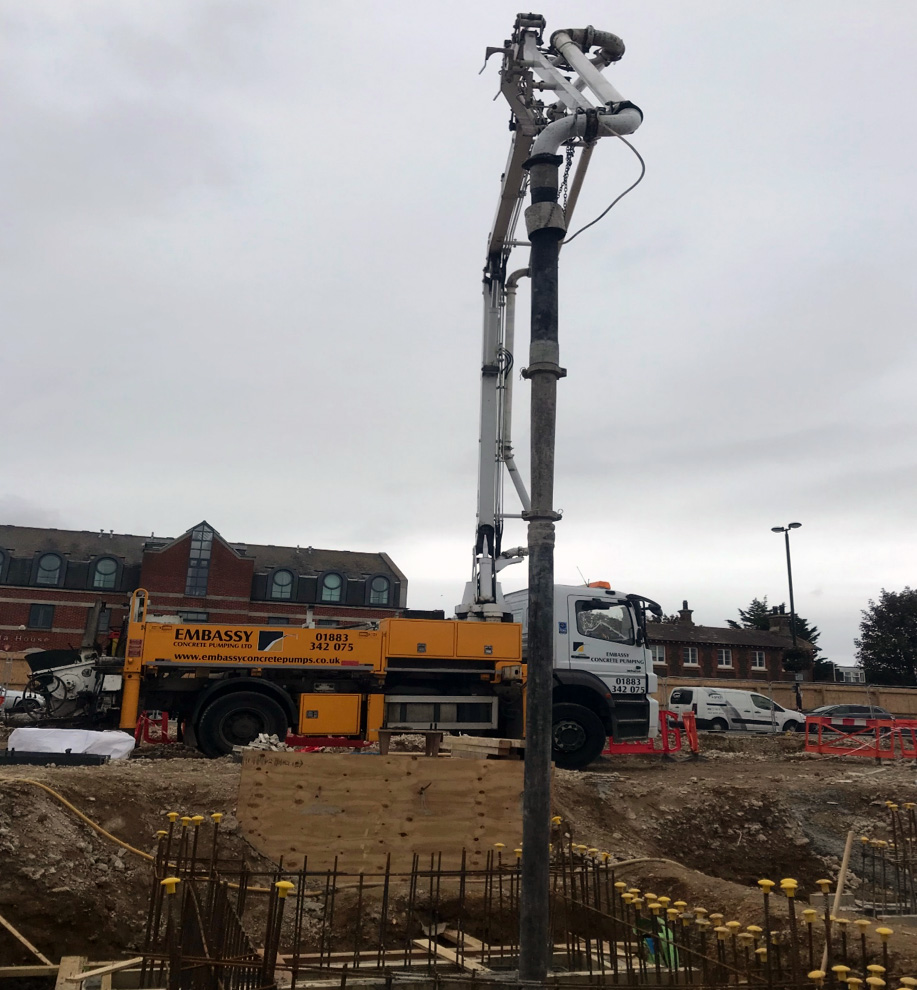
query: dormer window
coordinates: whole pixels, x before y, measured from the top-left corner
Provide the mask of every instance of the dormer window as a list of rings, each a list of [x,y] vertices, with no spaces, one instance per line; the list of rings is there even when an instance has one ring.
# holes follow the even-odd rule
[[[370,584],[369,604],[374,605],[388,605],[390,600],[391,584],[388,578],[382,575],[377,575],[371,579]]]
[[[109,557],[105,557],[97,560],[94,566],[92,587],[95,589],[105,590],[114,589],[116,585],[118,566],[117,561]]]
[[[292,598],[293,580],[293,573],[288,570],[282,569],[274,572],[272,576],[270,590],[270,598],[273,600],[289,600]]]
[[[58,586],[60,582],[62,570],[62,560],[59,555],[52,553],[46,553],[38,560],[38,568],[36,578],[36,584],[46,586]]]
[[[328,602],[335,603],[342,601],[343,579],[341,575],[336,573],[328,573],[323,576],[321,584],[320,599],[323,602]]]

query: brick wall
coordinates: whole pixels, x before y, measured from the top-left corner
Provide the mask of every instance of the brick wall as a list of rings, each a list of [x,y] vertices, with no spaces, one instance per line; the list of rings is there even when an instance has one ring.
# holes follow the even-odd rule
[[[665,648],[665,665],[653,664],[656,675],[672,674],[687,678],[693,677],[704,678],[770,680],[794,680],[796,676],[782,670],[782,651],[760,647],[732,646],[724,647],[698,643],[667,642],[654,644]],[[697,650],[697,666],[686,665],[683,652],[687,647]],[[728,649],[731,653],[731,667],[720,666],[718,654],[719,649]],[[755,650],[765,653],[765,668],[754,668],[752,664]]]
[[[164,550],[144,552],[140,577],[141,585],[153,594],[154,590],[160,598],[177,596],[184,602],[178,608],[195,610],[200,608],[201,598],[185,596],[191,538],[189,534]],[[254,562],[250,559],[240,558],[218,538],[213,539],[207,587],[207,598],[229,598],[247,602],[251,595]]]
[[[110,630],[120,630],[122,620],[127,614],[126,602],[122,592],[100,592],[37,588],[3,588],[4,597],[0,599],[0,651],[20,651],[30,649],[53,649],[80,648],[88,635],[94,634],[98,611],[103,605],[109,609],[109,620],[105,627],[98,630],[97,643],[103,649],[110,643]],[[54,607],[51,629],[29,628],[32,604],[45,604]]]

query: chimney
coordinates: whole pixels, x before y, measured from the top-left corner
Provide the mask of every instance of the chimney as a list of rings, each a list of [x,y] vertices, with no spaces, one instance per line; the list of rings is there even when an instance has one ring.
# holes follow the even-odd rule
[[[679,624],[686,625],[694,625],[692,618],[693,610],[689,609],[687,600],[683,600],[683,605],[681,610],[679,610]]]
[[[768,631],[773,634],[785,637],[790,638],[792,634],[790,626],[791,616],[783,610],[779,610],[775,606],[769,617],[769,627]]]

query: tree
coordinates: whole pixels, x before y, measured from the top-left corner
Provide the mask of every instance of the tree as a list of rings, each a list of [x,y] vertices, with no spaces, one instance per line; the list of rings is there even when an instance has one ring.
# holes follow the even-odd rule
[[[746,610],[739,609],[741,624],[733,620],[727,620],[727,624],[733,629],[748,628],[755,628],[765,630],[769,628],[770,618],[770,610],[767,604],[767,596],[762,599],[754,598]]]
[[[817,663],[822,661],[819,659],[820,649],[817,644],[820,633],[817,627],[810,625],[808,621],[797,614],[795,618],[795,622],[797,638],[809,642],[814,648],[813,657]]]
[[[890,592],[882,589],[878,601],[870,600],[868,608],[861,612],[860,637],[854,640],[858,661],[864,671],[867,681],[886,684],[917,685],[917,591],[906,587],[900,592]]]
[[[834,662],[822,657],[814,659],[813,668],[813,680],[819,682],[835,682],[837,679],[837,672],[838,666]]]
[[[676,612],[671,615],[662,614],[658,616],[651,613],[647,615],[648,622],[654,622],[671,624],[679,622],[680,617]]]

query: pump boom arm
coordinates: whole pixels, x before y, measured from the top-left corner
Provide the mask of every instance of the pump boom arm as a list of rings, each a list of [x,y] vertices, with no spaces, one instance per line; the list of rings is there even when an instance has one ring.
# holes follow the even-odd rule
[[[511,434],[515,293],[518,280],[528,275],[527,267],[507,275],[511,250],[521,244],[513,239],[529,181],[525,164],[535,153],[555,153],[563,143],[576,142],[584,151],[572,183],[567,208],[568,221],[595,144],[601,136],[634,132],[642,120],[642,112],[622,97],[601,72],[622,57],[625,44],[615,35],[590,27],[555,31],[548,46],[543,45],[544,17],[536,14],[519,14],[511,38],[503,48],[488,49],[488,54],[501,53],[501,91],[510,106],[512,137],[506,167],[501,178],[497,208],[488,240],[483,282],[483,340],[481,372],[477,524],[471,582],[467,583],[462,604],[455,610],[461,618],[501,621],[505,611],[497,578],[500,568],[521,560],[527,551],[524,546],[502,551],[503,521],[516,516],[503,512],[504,467],[511,478],[524,513],[529,510],[529,496],[514,459]],[[551,103],[541,98],[553,94]]]

